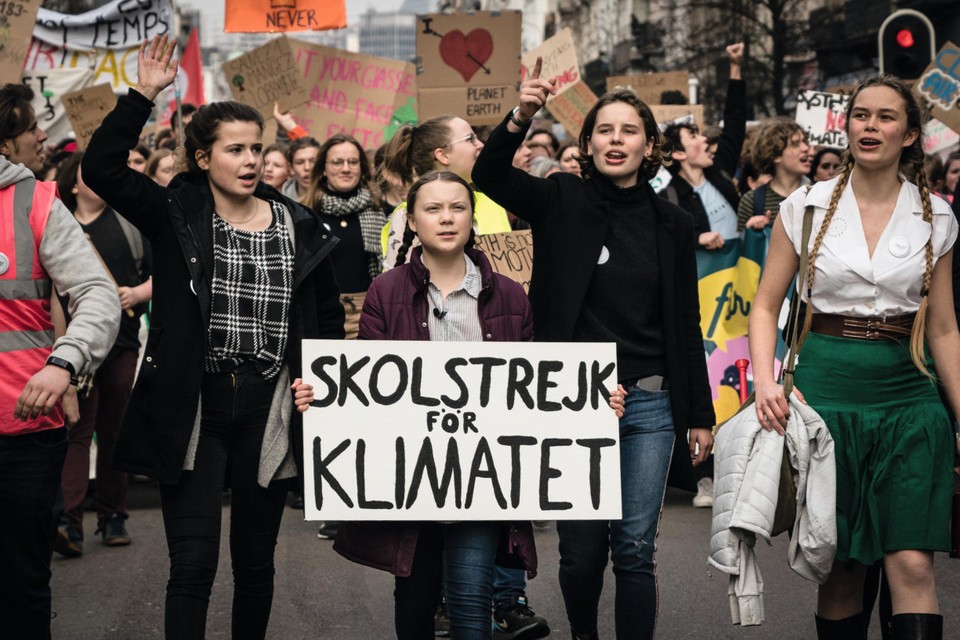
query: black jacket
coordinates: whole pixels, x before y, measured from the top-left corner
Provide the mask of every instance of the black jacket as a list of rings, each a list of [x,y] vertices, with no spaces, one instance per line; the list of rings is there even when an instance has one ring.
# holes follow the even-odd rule
[[[126,166],[128,150],[134,147],[154,104],[132,89],[117,104],[93,136],[84,157],[82,167],[84,181],[151,241],[153,252],[153,297],[151,323],[143,362],[126,411],[112,461],[118,470],[146,475],[168,484],[178,482],[195,422],[204,367],[211,304],[210,275],[213,271],[213,199],[205,174],[181,173],[165,188]],[[292,212],[295,234],[294,295],[290,308],[286,362],[292,379],[301,374],[301,338],[343,338],[344,313],[328,255],[337,241],[314,213],[261,182],[255,191],[258,197],[280,201]],[[290,433],[298,462],[302,460],[300,413],[294,412]]]
[[[511,166],[512,157],[524,138],[524,133],[511,133],[505,128],[506,120],[494,130],[476,162],[472,177],[478,188],[499,204],[531,224],[535,251],[530,292],[534,315],[534,340],[572,342],[575,327],[608,231],[607,205],[602,198],[597,183],[599,179],[583,180],[569,173],[556,173],[545,179],[536,178]],[[687,443],[687,430],[692,427],[712,427],[716,422],[709,385],[700,321],[697,272],[695,254],[697,244],[691,217],[677,207],[658,197],[647,187],[657,220],[657,246],[661,278],[661,307],[665,356],[674,422],[677,435],[669,483],[680,488],[694,489],[695,481]]]
[[[746,111],[746,94],[744,80],[729,80],[723,119],[723,131],[712,166],[704,170],[705,179],[713,184],[729,203],[735,212],[739,209],[740,195],[731,178],[736,174],[745,137]],[[700,197],[689,183],[678,173],[679,164],[675,163],[669,168],[673,179],[661,195],[691,214],[694,219],[694,230],[697,235],[711,231],[709,220]]]

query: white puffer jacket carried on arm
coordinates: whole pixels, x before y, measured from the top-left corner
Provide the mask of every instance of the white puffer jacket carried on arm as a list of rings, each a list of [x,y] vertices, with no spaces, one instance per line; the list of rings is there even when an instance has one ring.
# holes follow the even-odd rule
[[[833,441],[824,422],[815,411],[790,395],[790,415],[785,437],[763,430],[752,406],[737,414],[718,431],[715,444],[715,492],[709,564],[731,576],[728,591],[733,623],[745,626],[758,625],[763,621],[763,585],[754,550],[757,535],[770,543],[776,508],[784,446],[788,446],[788,453],[794,472],[797,512],[787,556],[791,568],[802,577],[821,584],[827,580],[836,551],[836,479]]]

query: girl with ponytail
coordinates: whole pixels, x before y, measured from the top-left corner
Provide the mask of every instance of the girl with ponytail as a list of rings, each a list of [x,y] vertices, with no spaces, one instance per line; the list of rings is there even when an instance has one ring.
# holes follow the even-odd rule
[[[382,167],[408,185],[431,171],[445,171],[453,173],[468,183],[477,157],[484,146],[467,121],[455,116],[439,116],[414,126],[406,126],[398,130],[386,147]],[[481,193],[475,192],[476,205],[474,216],[475,230],[479,235],[511,231],[509,220],[504,209]],[[387,225],[383,229],[381,241],[384,255],[384,269],[388,270],[397,265],[398,251],[403,242],[407,214],[406,205],[400,204],[394,210]],[[414,246],[418,243],[411,233]]]
[[[852,95],[846,110],[849,143],[836,178],[796,191],[784,201],[773,229],[770,251],[748,326],[760,425],[782,434],[787,423],[788,405],[773,373],[777,316],[798,267],[804,212],[813,207],[809,260],[800,294],[807,303],[808,335],[800,335],[803,346],[795,374],[798,397],[818,410],[835,440],[837,500],[837,549],[834,567],[826,583],[819,588],[816,622],[818,638],[866,638],[869,615],[861,609],[866,568],[882,561],[892,597],[892,638],[943,638],[934,580],[933,552],[950,550],[949,527],[953,449],[951,423],[933,381],[939,378],[954,414],[960,409],[960,338],[953,309],[951,277],[952,249],[959,227],[947,203],[930,193],[923,167],[922,134],[923,114],[909,87],[899,79],[882,75],[863,82]],[[905,180],[904,175],[915,174],[915,184]]]

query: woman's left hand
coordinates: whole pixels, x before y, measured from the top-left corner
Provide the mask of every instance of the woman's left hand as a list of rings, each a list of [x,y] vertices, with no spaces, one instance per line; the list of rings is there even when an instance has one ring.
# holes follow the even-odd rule
[[[307,411],[314,399],[314,393],[312,385],[307,384],[303,382],[302,378],[296,378],[290,388],[294,391],[294,400],[297,411],[303,413]]]
[[[622,418],[624,414],[624,403],[626,392],[622,385],[618,385],[617,389],[611,390],[609,404],[616,414],[617,418]]]
[[[711,429],[703,428],[690,428],[689,445],[690,455],[694,466],[697,466],[705,461],[710,454],[712,450],[714,439]]]

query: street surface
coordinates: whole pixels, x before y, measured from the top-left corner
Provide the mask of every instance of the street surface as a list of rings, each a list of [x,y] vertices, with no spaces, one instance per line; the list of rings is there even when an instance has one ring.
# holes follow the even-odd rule
[[[813,614],[817,587],[793,574],[786,563],[787,536],[779,536],[772,547],[760,542],[759,559],[764,582],[766,622],[760,627],[742,628],[731,626],[726,594],[727,577],[706,566],[711,510],[691,508],[689,494],[669,491],[659,538],[660,639],[803,639],[815,637]],[[95,513],[85,515],[85,556],[70,561],[56,556],[53,563],[53,638],[62,640],[139,639],[163,638],[163,604],[168,562],[156,487],[131,483],[129,529],[134,543],[126,548],[106,548],[94,534]],[[287,508],[278,544],[276,590],[268,639],[299,640],[392,638],[392,576],[350,563],[332,551],[332,542],[316,539],[316,523],[301,521],[299,512]],[[551,623],[551,638],[570,638],[556,575],[558,560],[556,531],[552,528],[536,531],[541,573],[527,585],[532,608]],[[232,581],[225,537],[209,612],[206,638],[213,640],[229,640]],[[937,554],[937,579],[947,638],[960,638],[960,561]],[[608,570],[605,594],[601,602],[601,638],[613,638],[613,575]],[[880,637],[875,617],[870,639]],[[224,532],[229,512],[224,508]]]

